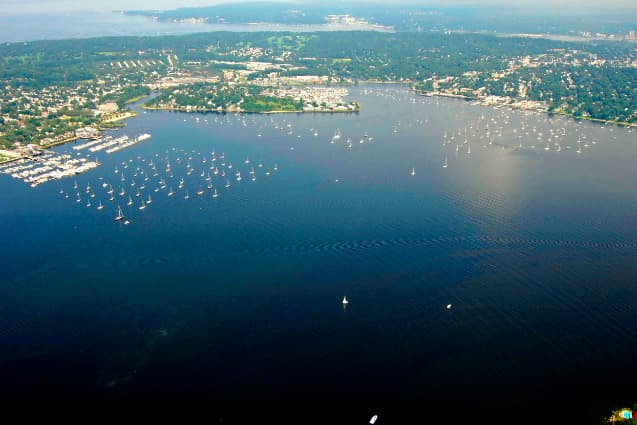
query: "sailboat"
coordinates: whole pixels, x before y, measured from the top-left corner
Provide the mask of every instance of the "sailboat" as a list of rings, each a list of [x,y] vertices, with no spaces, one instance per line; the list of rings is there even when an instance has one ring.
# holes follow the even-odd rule
[[[338,127],[335,131],[334,136],[333,134],[332,140],[339,140],[341,137],[341,133],[339,128]]]
[[[100,200],[99,202],[99,206],[98,204],[97,210],[102,210],[103,208],[103,206]]]
[[[214,192],[212,196],[213,198],[217,198],[219,195],[216,188],[215,187]]]
[[[131,197],[129,194],[129,199],[127,205],[130,206],[134,203],[133,202]]]
[[[342,302],[343,305],[347,305],[349,302],[346,297],[347,296],[344,296]]]
[[[446,156],[445,159],[444,163],[442,167],[445,168],[449,167],[448,166],[448,160]]]
[[[185,194],[184,199],[187,199],[185,200],[189,199],[189,194],[187,190],[186,190]]]
[[[151,196],[149,193],[148,198],[146,202],[146,204],[151,204],[152,202]]]
[[[116,217],[113,219],[116,221],[122,220],[124,217],[122,210],[120,206],[118,206],[118,211]]]
[[[169,190],[170,191],[166,194],[169,196],[172,196],[174,193],[173,188],[172,190],[172,186]]]
[[[415,168],[412,168],[410,175],[413,176],[415,176],[416,172],[415,173]]]
[[[139,205],[139,210],[144,210],[146,207],[146,205],[142,199],[140,206]]]
[[[231,185],[229,180],[228,179],[225,185],[226,188],[229,188]]]

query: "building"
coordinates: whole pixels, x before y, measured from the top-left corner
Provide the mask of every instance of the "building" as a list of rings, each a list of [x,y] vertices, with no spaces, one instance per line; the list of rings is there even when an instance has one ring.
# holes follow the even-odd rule
[[[105,102],[105,103],[98,105],[98,109],[99,113],[110,113],[115,112],[119,110],[119,108],[116,102]]]

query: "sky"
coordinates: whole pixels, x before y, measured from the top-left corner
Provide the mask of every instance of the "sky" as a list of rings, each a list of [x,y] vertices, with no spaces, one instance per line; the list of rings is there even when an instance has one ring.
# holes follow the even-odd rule
[[[172,9],[182,7],[204,6],[225,3],[233,3],[258,0],[105,0],[2,0],[2,10],[6,13],[39,13],[62,12],[84,10],[94,10],[109,11],[123,9],[127,10],[138,9]],[[602,8],[608,11],[615,8],[637,10],[637,0],[611,0],[605,1],[593,0],[463,0],[403,0],[399,2],[426,5],[454,5],[465,4],[475,6],[480,4],[501,5],[511,6],[553,8],[557,4],[561,8]],[[319,2],[323,4],[327,2],[320,0],[307,0],[302,3],[310,3]],[[370,0],[349,0],[353,3],[365,2]]]

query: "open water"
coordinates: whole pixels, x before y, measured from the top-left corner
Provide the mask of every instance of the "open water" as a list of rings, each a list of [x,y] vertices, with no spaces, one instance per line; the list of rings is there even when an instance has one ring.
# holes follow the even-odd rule
[[[380,423],[399,423],[407,415],[486,418],[552,417],[555,411],[596,423],[614,407],[637,402],[637,390],[631,377],[637,352],[637,139],[631,130],[533,113],[484,107],[457,100],[420,97],[397,85],[352,87],[350,95],[361,103],[360,114],[216,115],[142,111],[113,135],[151,133],[153,138],[111,155],[99,153],[100,167],[83,175],[34,187],[0,174],[0,376],[0,392],[5,399],[42,399],[111,402],[155,399],[205,405],[210,418],[232,420],[254,411],[262,418],[289,418],[305,424],[309,417],[365,424],[376,413]],[[129,224],[113,221],[119,204]],[[103,184],[113,186],[116,200],[110,202]],[[137,207],[150,195],[153,202],[142,211]],[[70,144],[55,149],[76,154]],[[139,199],[134,195],[148,175]],[[220,195],[213,199],[210,182]],[[338,128],[342,137],[331,142]],[[168,187],[159,190],[160,177]]]

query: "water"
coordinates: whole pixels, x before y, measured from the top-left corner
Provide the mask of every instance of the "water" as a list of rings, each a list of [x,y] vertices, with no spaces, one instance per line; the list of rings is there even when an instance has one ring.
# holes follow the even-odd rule
[[[262,31],[314,32],[319,31],[354,31],[380,30],[373,27],[338,25],[297,25],[275,24],[197,24],[157,21],[147,17],[97,11],[42,13],[13,13],[0,11],[0,43],[13,42],[23,42],[41,40],[97,37],[112,36],[147,36],[184,34],[200,32],[227,31],[249,32]]]
[[[418,97],[401,87],[364,86],[352,89],[351,97],[362,102],[359,114],[214,115],[155,112],[141,113],[114,135],[152,132],[152,139],[111,155],[98,154],[102,166],[84,175],[31,188],[20,181],[0,174],[0,232],[2,236],[0,300],[0,362],[2,395],[11,398],[40,397],[97,400],[159,399],[203,402],[212,418],[240,416],[247,405],[266,417],[285,415],[307,422],[302,409],[313,408],[315,418],[347,418],[364,424],[374,413],[389,423],[405,415],[506,418],[548,417],[557,411],[596,422],[614,406],[635,402],[637,391],[626,376],[637,353],[636,274],[637,210],[635,133],[623,128],[597,125],[537,114],[481,107],[457,100]],[[154,202],[142,211],[125,203],[143,180],[136,167],[149,173],[143,200],[150,193]],[[213,149],[218,162],[223,151],[231,187],[210,170]],[[561,152],[543,150],[550,133],[557,134]],[[209,173],[221,196],[213,199],[201,172]],[[112,183],[117,199],[110,203],[101,182]],[[120,204],[130,225],[112,220]],[[230,161],[243,175],[240,183],[227,168]],[[87,209],[87,183],[97,195]],[[82,203],[75,202],[74,179],[78,182]],[[159,177],[165,179],[168,187],[155,193]],[[152,177],[149,161],[156,163],[158,176]],[[329,143],[338,127],[342,139]],[[345,310],[340,302],[345,294],[350,302]],[[56,149],[75,153],[69,144]],[[187,156],[194,171],[186,174]],[[168,158],[173,178],[164,170]],[[249,180],[253,165],[257,181]],[[94,209],[100,199],[106,208]]]

